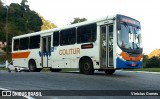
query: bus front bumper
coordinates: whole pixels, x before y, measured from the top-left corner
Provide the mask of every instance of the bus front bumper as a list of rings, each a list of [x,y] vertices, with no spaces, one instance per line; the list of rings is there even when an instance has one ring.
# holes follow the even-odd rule
[[[117,58],[116,61],[116,66],[117,64],[116,68],[119,69],[126,69],[129,68],[127,69],[132,68],[142,68],[142,61],[133,62],[131,61],[125,61],[119,58]]]

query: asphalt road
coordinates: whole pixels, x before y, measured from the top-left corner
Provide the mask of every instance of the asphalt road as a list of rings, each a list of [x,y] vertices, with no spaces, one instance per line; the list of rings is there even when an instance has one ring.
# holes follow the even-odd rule
[[[140,90],[159,90],[160,92],[160,74],[144,73],[131,72],[117,71],[112,75],[105,75],[105,73],[101,72],[97,72],[93,75],[86,75],[78,73],[79,72],[65,73],[41,72],[40,73],[34,72],[13,72],[9,73],[9,72],[0,71],[0,88],[2,88],[10,90],[112,90]],[[108,98],[110,99],[115,98],[119,99],[120,98],[135,98],[132,96],[120,96],[122,97],[116,96],[115,97],[109,96],[88,96],[82,97],[84,96],[78,96],[79,99],[89,99],[87,98],[94,99],[104,99]],[[55,99],[68,99],[72,98],[69,96],[62,96],[52,97],[50,96],[46,98]],[[153,97],[147,96],[136,96],[136,98],[141,99],[148,98],[148,99],[152,98],[152,99],[156,98],[160,98],[160,96],[151,96]],[[35,98],[41,99],[45,98],[43,97],[37,97]],[[77,99],[76,95],[71,97],[76,99]]]

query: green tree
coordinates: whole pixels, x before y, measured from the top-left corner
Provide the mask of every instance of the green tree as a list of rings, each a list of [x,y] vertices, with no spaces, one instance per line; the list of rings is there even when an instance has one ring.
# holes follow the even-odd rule
[[[146,67],[149,68],[160,68],[160,57],[156,56],[151,57],[153,58],[148,59],[147,64],[146,62]]]
[[[0,41],[6,41],[6,31],[8,31],[8,44],[10,49],[11,44],[12,40],[11,42],[13,36],[15,36],[24,34],[34,32],[40,31],[41,29],[42,24],[43,24],[41,19],[38,14],[34,11],[30,10],[29,5],[26,5],[27,1],[28,0],[22,0],[21,4],[13,3],[12,3],[7,7],[2,5],[4,4],[0,1]],[[7,19],[8,21],[8,22],[6,21]],[[5,24],[9,23],[8,24],[8,25]],[[8,14],[8,19],[7,17]]]
[[[143,67],[146,68],[146,66],[148,59],[148,55],[143,55]]]
[[[4,7],[3,6],[3,4],[1,0],[0,1],[0,8]]]
[[[76,17],[78,18],[74,18],[74,21],[70,23],[72,24],[79,23],[84,21],[88,21],[87,20],[86,18],[82,18]]]

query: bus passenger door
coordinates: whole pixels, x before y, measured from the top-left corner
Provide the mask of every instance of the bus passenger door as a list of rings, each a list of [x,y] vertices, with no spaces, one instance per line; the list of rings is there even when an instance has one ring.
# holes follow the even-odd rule
[[[101,39],[101,63],[102,67],[110,67],[110,68],[114,67],[113,64],[113,25],[111,24],[107,25],[105,25],[100,27]]]
[[[42,52],[41,50],[42,54],[42,59],[41,57],[42,62],[42,66],[45,67],[51,67],[50,64],[51,66],[49,59],[50,61],[51,55],[51,36],[45,36],[43,37],[42,38],[42,50],[41,48]]]

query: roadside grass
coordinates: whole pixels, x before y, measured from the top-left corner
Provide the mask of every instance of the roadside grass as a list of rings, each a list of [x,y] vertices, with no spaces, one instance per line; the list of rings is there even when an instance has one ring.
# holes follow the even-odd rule
[[[0,67],[0,70],[8,70],[8,69],[4,67]]]
[[[128,71],[142,71],[155,72],[160,72],[160,68],[143,68],[141,69],[125,69]]]

